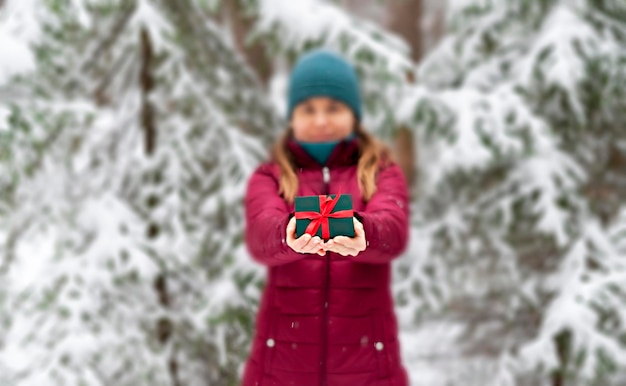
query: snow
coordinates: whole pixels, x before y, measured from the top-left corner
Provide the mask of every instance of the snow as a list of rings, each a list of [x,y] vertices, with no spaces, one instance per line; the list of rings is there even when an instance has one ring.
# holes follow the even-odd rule
[[[288,76],[285,71],[281,71],[283,72],[278,72],[271,78],[268,86],[269,90],[270,97],[273,105],[280,116],[285,117],[287,113],[287,97]]]
[[[2,106],[0,104],[0,134],[5,133],[9,131],[9,120],[11,113],[11,112],[8,107]]]
[[[29,49],[18,39],[8,34],[0,27],[0,46],[2,49],[0,52],[0,84],[4,83],[11,77],[15,75],[28,72],[34,70],[34,61],[33,56]]]
[[[282,31],[281,35],[285,41],[281,43],[290,47],[301,48],[306,42],[314,40],[325,40],[330,47],[338,48],[342,37],[347,37],[351,42],[346,53],[349,57],[353,57],[362,49],[372,51],[377,58],[384,58],[386,66],[393,71],[402,71],[412,66],[407,56],[408,46],[402,41],[387,32],[379,35],[386,40],[380,41],[372,37],[379,29],[372,24],[361,20],[356,20],[334,5],[324,2],[312,0],[291,1],[285,0],[261,0],[259,9],[260,19],[256,27],[258,31],[270,31],[275,27]],[[306,18],[299,16],[307,14]]]
[[[85,7],[85,2],[82,0],[71,0],[72,9],[74,10],[77,19],[81,26],[85,28],[90,28],[92,25],[92,21],[90,16],[88,12]]]
[[[160,11],[148,0],[140,0],[130,22],[131,25],[135,25],[146,28],[149,32],[149,35],[155,51],[157,54],[165,50],[166,46],[170,45],[166,40],[166,36],[173,36],[175,32],[170,24],[170,22],[166,20]]]
[[[444,385],[450,381],[450,373],[445,371],[454,366],[455,359],[458,355],[455,343],[462,330],[459,326],[442,323],[424,323],[417,329],[406,326],[399,333],[404,363],[412,364],[407,369],[412,386],[423,386]]]
[[[604,44],[597,39],[597,34],[581,18],[574,10],[566,6],[562,5],[556,7],[548,16],[543,25],[543,29],[537,33],[537,38],[534,42],[527,56],[519,63],[515,72],[519,72],[521,82],[527,84],[532,82],[539,63],[540,57],[545,50],[551,50],[544,63],[539,65],[546,79],[546,85],[556,84],[564,89],[578,120],[584,123],[585,115],[583,107],[580,103],[576,86],[585,73],[583,58],[576,51],[574,42],[578,41],[585,51]]]
[[[447,11],[449,15],[455,15],[462,11],[467,9],[469,7],[476,7],[483,8],[492,5],[494,2],[494,0],[446,0]]]
[[[511,174],[510,179],[523,187],[521,194],[530,195],[534,192],[540,192],[540,197],[534,205],[534,211],[540,218],[537,225],[537,229],[555,237],[557,244],[562,247],[571,241],[566,228],[569,221],[569,215],[568,211],[555,205],[558,201],[563,189],[569,190],[574,189],[585,180],[584,173],[576,163],[565,154],[555,151],[554,147],[546,148],[538,152],[537,156],[522,163],[518,169]]]
[[[32,5],[32,1],[25,0],[21,2],[20,7],[16,1],[7,3],[6,9],[0,11],[0,48],[0,86],[9,80],[10,77],[20,74],[25,74],[35,69],[35,59],[29,47],[29,43],[33,40],[36,35],[36,31],[28,18],[28,5]]]
[[[33,18],[35,6],[35,0],[24,0],[14,1],[8,1],[0,11],[0,86],[7,82],[10,77],[20,74],[24,74],[35,70],[35,60],[29,46],[32,43],[38,38],[39,33],[36,22]]]

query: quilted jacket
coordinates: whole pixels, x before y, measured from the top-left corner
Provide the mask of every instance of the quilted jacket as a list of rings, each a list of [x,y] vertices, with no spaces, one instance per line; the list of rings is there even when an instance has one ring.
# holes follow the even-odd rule
[[[390,262],[404,250],[407,244],[409,207],[406,183],[400,168],[393,163],[380,167],[376,181],[377,191],[368,202],[364,201],[358,187],[356,174],[359,154],[358,138],[337,144],[325,166],[318,165],[293,139],[286,144],[295,161],[299,185],[297,195],[335,194],[339,190],[352,195],[355,216],[364,226],[367,248],[356,256],[344,256],[331,252],[324,255],[296,253],[285,242],[285,228],[294,211],[293,204],[288,204],[278,193],[280,171],[276,163],[268,162],[260,165],[250,178],[245,200],[246,220],[246,245],[252,258],[268,267],[268,277],[260,302],[250,354],[244,369],[242,386],[300,386],[408,386],[408,377],[401,360],[397,324],[390,287]]]

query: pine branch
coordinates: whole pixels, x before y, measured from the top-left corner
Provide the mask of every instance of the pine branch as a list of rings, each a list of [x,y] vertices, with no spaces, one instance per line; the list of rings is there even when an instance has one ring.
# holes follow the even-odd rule
[[[222,37],[223,31],[210,20],[202,17],[203,13],[188,0],[156,0],[167,12],[181,33],[180,41],[188,53],[187,59],[192,66],[193,70],[215,87],[227,87],[235,93],[246,90],[246,96],[238,98],[236,107],[231,98],[226,98],[218,93],[212,93],[211,98],[221,111],[232,111],[235,125],[247,134],[264,140],[268,145],[273,139],[271,130],[279,127],[280,123],[263,90],[263,86],[237,50],[226,43]],[[221,84],[214,71],[217,68],[226,68],[232,73],[228,85]],[[250,121],[250,116],[256,117]]]
[[[131,17],[135,11],[137,5],[136,0],[132,0],[123,2],[123,5],[115,21],[114,21],[109,29],[110,33],[102,39],[91,54],[86,57],[91,58],[81,66],[81,72],[89,72],[96,63],[101,60],[101,56],[104,52],[108,51],[119,38],[121,34],[124,30]]]

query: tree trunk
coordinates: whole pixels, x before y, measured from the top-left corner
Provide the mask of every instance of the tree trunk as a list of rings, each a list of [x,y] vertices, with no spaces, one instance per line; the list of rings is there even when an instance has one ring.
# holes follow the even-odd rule
[[[243,55],[250,67],[254,69],[257,76],[263,85],[267,86],[270,77],[272,72],[272,68],[271,63],[265,53],[265,48],[261,41],[257,41],[250,45],[246,44],[245,40],[251,29],[254,20],[250,17],[246,17],[238,0],[229,0],[224,3],[224,17],[226,22],[229,23],[239,52]]]
[[[147,31],[144,27],[141,31],[141,39],[142,61],[140,73],[140,85],[142,93],[141,121],[144,132],[144,141],[145,151],[148,156],[152,155],[154,151],[155,141],[155,132],[153,108],[149,100],[149,96],[154,86],[151,70],[153,55],[152,45]]]
[[[389,13],[388,25],[390,29],[404,38],[409,45],[411,50],[411,57],[415,63],[420,62],[423,52],[423,35],[421,27],[421,23],[423,12],[422,0],[390,0],[388,3],[388,15]]]
[[[149,98],[150,94],[154,88],[154,81],[152,73],[152,67],[154,55],[149,33],[145,28],[142,28],[140,35],[141,49],[141,66],[139,76],[142,102],[141,109],[141,123],[144,134],[144,148],[145,154],[149,157],[154,154],[156,143],[156,130],[154,118],[154,109]],[[161,272],[155,279],[154,284],[154,289],[160,305],[164,308],[170,307],[170,302],[165,273]],[[173,332],[173,325],[171,320],[167,317],[162,317],[156,323],[156,328],[157,340],[162,344],[166,344]],[[168,362],[168,368],[173,386],[179,386],[181,385],[178,375],[178,365],[175,358],[171,356]],[[148,225],[147,234],[147,238],[152,239],[157,238],[160,232],[160,226],[153,222]]]
[[[552,375],[552,386],[565,386],[566,377],[570,361],[572,333],[568,330],[564,330],[557,334],[554,338],[558,359],[559,357],[559,368],[554,371]]]
[[[421,27],[421,23],[423,12],[423,7],[422,0],[392,0],[388,2],[388,27],[393,31],[405,39],[411,50],[411,57],[415,63],[420,62],[423,52],[423,36]],[[416,149],[413,132],[407,127],[398,127],[397,135],[395,139],[395,145],[398,162],[404,173],[409,187],[413,190],[417,178]],[[411,83],[415,82],[415,75],[410,72],[407,76],[407,80]]]

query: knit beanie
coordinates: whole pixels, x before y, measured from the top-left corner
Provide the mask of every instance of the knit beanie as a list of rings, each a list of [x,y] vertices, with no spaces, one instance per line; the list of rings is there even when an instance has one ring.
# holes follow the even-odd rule
[[[290,76],[288,92],[288,110],[287,119],[291,118],[294,108],[301,102],[311,97],[320,96],[329,97],[342,102],[351,108],[359,122],[361,118],[361,101],[358,76],[355,70],[346,60],[336,53],[322,49],[317,49],[307,53],[301,57],[292,71]]]

